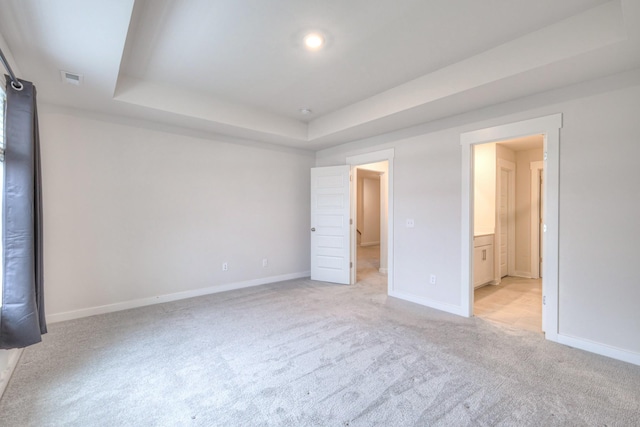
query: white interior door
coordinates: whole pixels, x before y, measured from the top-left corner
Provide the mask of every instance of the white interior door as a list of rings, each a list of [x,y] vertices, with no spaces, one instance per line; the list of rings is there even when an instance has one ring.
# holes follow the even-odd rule
[[[350,254],[350,165],[314,168],[311,169],[311,279],[321,281],[344,284],[350,284],[350,271],[351,267]]]

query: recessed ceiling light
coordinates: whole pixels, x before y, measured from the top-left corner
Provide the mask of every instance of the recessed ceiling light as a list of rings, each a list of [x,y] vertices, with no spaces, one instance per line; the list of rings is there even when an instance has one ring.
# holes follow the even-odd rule
[[[308,108],[303,108],[299,109],[299,112],[304,115],[308,115],[312,113],[312,110]]]
[[[324,37],[321,34],[313,32],[315,33],[309,33],[304,36],[304,43],[307,49],[312,50],[318,50],[324,45],[325,41]]]

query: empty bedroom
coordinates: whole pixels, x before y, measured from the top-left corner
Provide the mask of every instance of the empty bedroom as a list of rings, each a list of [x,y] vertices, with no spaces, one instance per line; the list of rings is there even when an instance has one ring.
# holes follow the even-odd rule
[[[0,87],[1,288],[0,297],[0,426],[347,426],[640,425],[640,284],[635,267],[640,228],[640,5],[637,0],[269,0],[0,0],[0,64],[5,76]]]

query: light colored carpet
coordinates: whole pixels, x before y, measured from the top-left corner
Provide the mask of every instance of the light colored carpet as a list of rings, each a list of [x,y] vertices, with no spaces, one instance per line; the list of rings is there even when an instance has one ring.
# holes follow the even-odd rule
[[[640,367],[544,341],[542,335],[501,326],[477,318],[465,319],[385,296],[382,277],[373,278],[352,286],[332,285],[303,279],[54,324],[41,344],[27,348],[0,404],[0,423],[4,426],[318,426],[555,425],[640,426]]]

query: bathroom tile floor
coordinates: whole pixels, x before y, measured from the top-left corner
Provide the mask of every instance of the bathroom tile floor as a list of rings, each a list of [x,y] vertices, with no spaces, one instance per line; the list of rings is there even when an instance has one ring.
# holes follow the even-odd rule
[[[489,320],[536,332],[541,332],[542,318],[542,279],[528,279],[508,276],[503,278],[499,285],[487,285],[475,290],[474,297],[474,315]]]

